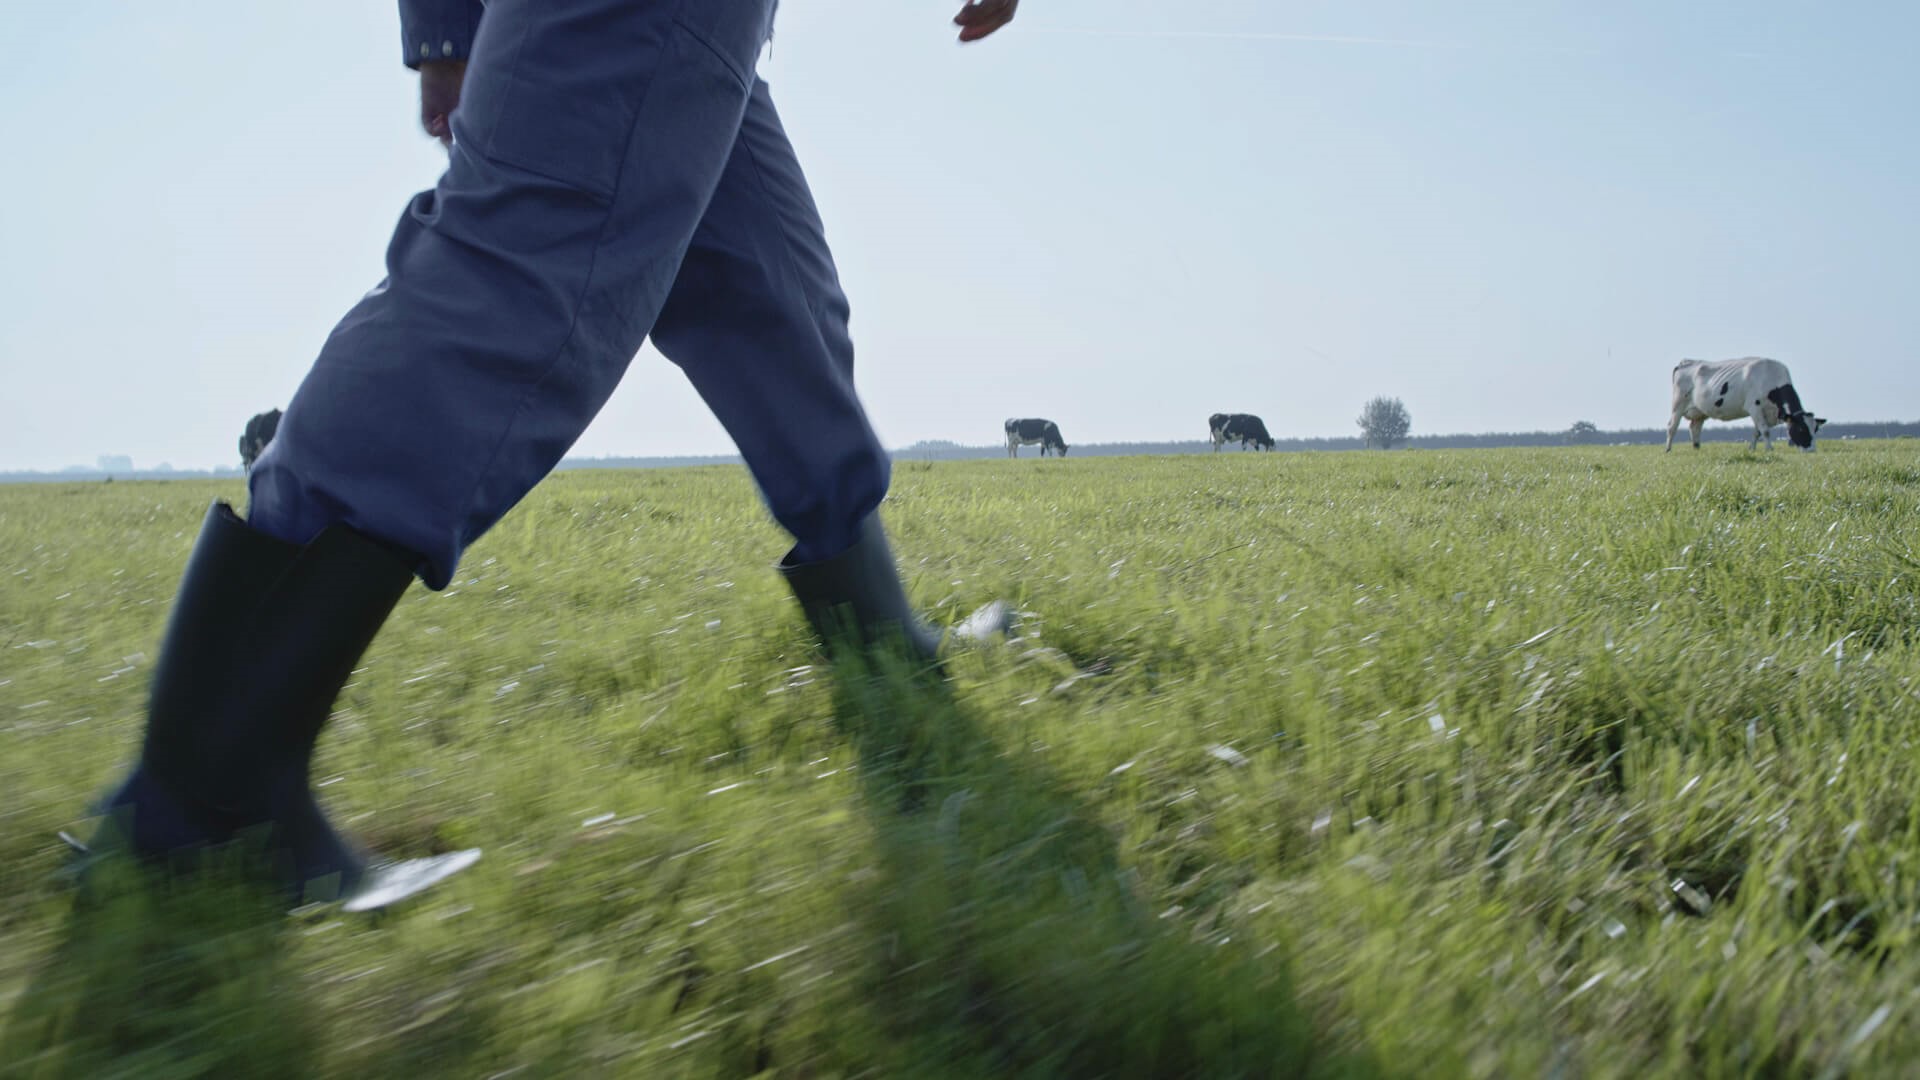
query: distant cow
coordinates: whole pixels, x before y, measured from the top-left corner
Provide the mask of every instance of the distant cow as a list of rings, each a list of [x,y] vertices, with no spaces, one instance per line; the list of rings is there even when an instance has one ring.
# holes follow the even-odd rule
[[[1763,435],[1772,450],[1771,427],[1786,423],[1790,443],[1805,451],[1814,451],[1814,435],[1826,421],[1804,410],[1785,364],[1761,357],[1716,362],[1683,360],[1672,371],[1672,410],[1667,432],[1666,450],[1670,452],[1680,419],[1688,419],[1692,444],[1698,450],[1702,425],[1708,418],[1731,421],[1750,416],[1756,428],[1749,448],[1756,447]]]
[[[1224,443],[1238,441],[1244,450],[1250,445],[1255,449],[1273,450],[1275,444],[1260,418],[1251,414],[1227,414],[1217,413],[1209,417],[1209,425],[1214,451],[1218,452]]]
[[[244,470],[250,472],[251,467],[275,435],[282,413],[277,409],[255,415],[247,423],[238,443]]]
[[[1017,457],[1018,447],[1039,444],[1043,458],[1052,452],[1064,457],[1068,449],[1056,424],[1050,420],[1034,418],[1007,419],[1004,426],[1009,457]]]

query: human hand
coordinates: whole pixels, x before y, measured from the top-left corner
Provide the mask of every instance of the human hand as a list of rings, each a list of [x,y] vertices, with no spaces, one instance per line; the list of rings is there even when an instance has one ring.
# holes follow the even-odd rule
[[[986,38],[1004,26],[1013,19],[1020,0],[967,0],[966,6],[955,16],[953,22],[962,28],[958,40],[964,44]]]
[[[465,60],[424,61],[419,65],[420,79],[420,121],[427,134],[450,146],[452,139],[450,117],[459,104],[466,66]]]

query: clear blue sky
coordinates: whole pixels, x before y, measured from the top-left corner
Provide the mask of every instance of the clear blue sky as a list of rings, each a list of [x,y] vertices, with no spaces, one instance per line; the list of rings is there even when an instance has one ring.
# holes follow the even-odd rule
[[[1660,425],[1668,371],[1676,358],[1769,355],[1788,361],[1811,408],[1835,419],[1920,418],[1920,140],[1914,139],[1920,4],[1705,0],[1569,3],[1027,0],[1017,23],[986,44],[958,47],[946,22],[958,0],[788,0],[764,69],[813,182],[853,303],[860,385],[890,445],[930,438],[989,443],[1008,415],[1052,416],[1073,442],[1202,437],[1210,411],[1261,412],[1277,436],[1343,435],[1368,395],[1400,395],[1423,432]],[[386,0],[161,3],[38,3],[9,14],[0,56],[0,468],[62,467],[112,452],[188,468],[229,462],[246,416],[286,401],[334,320],[379,278],[386,235],[410,192],[432,184],[443,156],[414,126],[414,78],[397,62],[397,14]],[[649,350],[575,452],[589,455],[729,452],[732,446],[671,366]]]

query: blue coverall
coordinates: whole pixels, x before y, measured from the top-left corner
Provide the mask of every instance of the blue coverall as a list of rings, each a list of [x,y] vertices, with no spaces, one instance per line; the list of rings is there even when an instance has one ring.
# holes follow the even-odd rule
[[[302,545],[337,521],[419,555],[421,579],[436,590],[448,584],[463,551],[553,468],[607,400],[646,337],[682,369],[737,444],[773,515],[797,540],[789,562],[823,560],[849,547],[889,486],[889,463],[854,392],[847,306],[810,192],[755,63],[770,34],[775,0],[494,0],[483,7],[472,0],[400,0],[406,61],[469,59],[448,168],[433,189],[413,197],[387,249],[386,278],[335,327],[250,476],[250,525]]]

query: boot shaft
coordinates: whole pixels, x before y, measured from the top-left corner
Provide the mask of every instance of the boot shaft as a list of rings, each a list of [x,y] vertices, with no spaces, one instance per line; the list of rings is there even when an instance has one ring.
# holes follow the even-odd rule
[[[936,660],[941,637],[918,617],[909,604],[879,514],[868,516],[853,547],[823,561],[797,564],[783,562],[779,569],[801,606],[811,627],[829,649],[849,640],[868,649],[897,637],[914,655],[929,661]]]
[[[283,790],[305,793],[308,758],[337,694],[412,579],[412,563],[389,548],[341,525],[330,528],[306,546],[285,543],[248,527],[226,504],[216,502],[209,510],[170,615],[152,685],[143,762],[156,781],[201,810],[245,824],[272,817]]]

